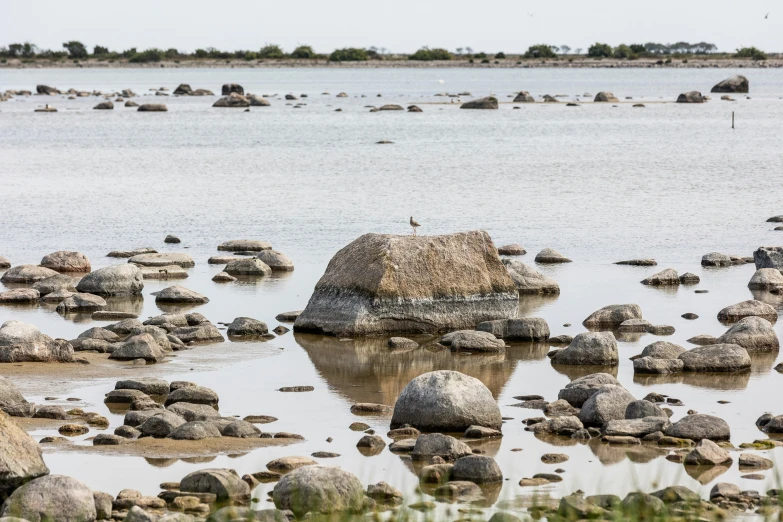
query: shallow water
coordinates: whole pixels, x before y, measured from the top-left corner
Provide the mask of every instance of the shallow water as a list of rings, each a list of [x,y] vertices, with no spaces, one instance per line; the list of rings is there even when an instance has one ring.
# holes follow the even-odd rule
[[[300,110],[274,98],[271,107],[240,110],[210,108],[216,98],[146,97],[144,101],[168,103],[168,114],[143,114],[120,106],[110,112],[90,110],[97,98],[28,97],[0,103],[0,252],[15,264],[36,263],[49,251],[73,249],[87,253],[95,268],[122,261],[103,257],[111,250],[151,246],[162,252],[187,252],[197,261],[184,282],[145,282],[144,299],[112,304],[136,311],[143,318],[161,313],[150,293],[177,283],[209,296],[210,303],[194,308],[216,323],[247,315],[276,326],[276,313],[303,308],[333,252],[364,232],[409,233],[408,217],[414,214],[424,235],[484,228],[498,244],[520,242],[529,251],[521,260],[528,263],[539,249],[553,246],[574,260],[570,265],[536,267],[559,282],[562,292],[558,298],[524,297],[519,315],[545,317],[553,334],[582,332],[581,321],[595,309],[611,303],[638,303],[651,323],[675,325],[676,333],[664,339],[647,334],[621,341],[618,379],[638,399],[653,391],[679,397],[686,405],[674,408],[676,420],[689,409],[720,416],[730,422],[734,445],[766,437],[753,426],[759,414],[779,410],[780,375],[772,370],[778,355],[756,356],[750,375],[634,378],[630,357],[660,338],[687,346],[688,337],[725,332],[715,315],[724,306],[755,297],[747,288],[754,265],[702,270],[700,257],[711,250],[749,256],[758,246],[783,242],[765,218],[783,213],[780,174],[783,170],[783,70],[751,70],[751,99],[690,106],[670,103],[681,91],[708,88],[734,71],[719,70],[142,70],[1,70],[0,89],[33,89],[37,83],[84,89],[117,90],[128,87],[145,96],[149,88],[186,83],[218,92],[222,82],[238,82],[254,93],[307,93]],[[355,472],[365,484],[384,480],[412,495],[418,485],[408,460],[387,451],[366,458],[354,447],[361,434],[348,430],[349,423],[362,419],[383,435],[388,429],[388,417],[356,417],[348,410],[354,402],[393,403],[400,390],[414,376],[435,369],[456,369],[482,379],[497,398],[507,420],[502,441],[482,444],[497,459],[507,480],[497,497],[506,501],[535,491],[517,486],[518,479],[562,467],[564,482],[538,489],[558,496],[580,488],[590,494],[649,491],[678,482],[706,494],[717,480],[760,491],[779,486],[775,469],[762,481],[742,480],[737,465],[702,485],[656,450],[536,439],[519,421],[542,413],[513,407],[515,395],[537,393],[551,401],[574,374],[551,368],[546,345],[512,345],[504,355],[468,356],[419,349],[391,354],[380,342],[339,340],[290,333],[266,343],[230,343],[227,357],[208,370],[197,364],[219,345],[179,352],[164,378],[190,380],[217,390],[224,415],[272,414],[281,420],[262,429],[302,433],[308,441],[293,446],[260,449],[241,457],[219,456],[208,462],[165,461],[50,451],[44,457],[52,472],[73,475],[94,488],[115,493],[128,486],[155,495],[161,481],[177,480],[196,468],[230,466],[241,474],[259,471],[275,457],[333,450],[343,456],[322,461]],[[222,267],[205,264],[221,241],[238,238],[267,239],[297,264],[294,273],[221,286],[210,279]],[[469,91],[476,96],[494,93],[501,98],[523,88],[536,95],[609,91],[648,105],[640,110],[629,103],[568,106],[564,104],[502,105],[499,111],[462,111],[434,93]],[[1,307],[0,320],[21,319],[56,337],[72,338],[96,323],[56,314],[52,308]],[[75,384],[53,379],[50,390],[26,395],[36,403],[48,395],[81,397],[89,410],[106,414],[115,429],[123,415],[109,413],[101,400],[116,378]],[[701,284],[667,291],[638,284],[644,277],[668,267],[701,275]],[[424,113],[368,112],[364,105],[419,103]],[[654,256],[660,265],[648,268],[614,266],[614,260]],[[569,462],[547,466],[538,459],[546,452],[567,452]],[[314,385],[314,393],[286,394],[275,390],[289,385]],[[34,114],[33,108],[47,102],[58,107],[58,114]],[[755,296],[783,310],[783,298],[762,293]],[[182,237],[182,245],[164,245],[168,232]],[[685,311],[700,315],[695,322],[680,318]],[[783,449],[764,453],[777,462]],[[731,110],[736,113],[737,129],[730,129]],[[271,484],[255,492],[263,500]],[[37,429],[35,437],[55,433]],[[334,98],[342,90],[352,97]]]

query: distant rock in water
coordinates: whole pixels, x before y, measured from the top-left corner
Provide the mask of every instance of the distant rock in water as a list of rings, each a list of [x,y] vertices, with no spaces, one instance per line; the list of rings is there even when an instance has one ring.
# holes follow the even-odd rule
[[[619,100],[612,92],[602,91],[597,94],[593,102],[607,102],[618,103]]]
[[[555,249],[549,248],[545,248],[537,254],[535,258],[535,262],[545,264],[564,263],[568,263],[573,262]]]
[[[127,107],[139,107],[138,103],[137,103],[133,101],[127,101],[124,106]]]
[[[474,328],[479,322],[514,317],[519,303],[517,288],[501,261],[492,240],[484,230],[438,236],[402,236],[366,233],[342,249],[332,258],[324,274],[317,284],[306,308],[293,325],[295,330],[343,336],[397,333],[420,333]]]
[[[93,109],[98,110],[113,110],[114,106],[112,102],[110,101],[105,101],[96,105]]]
[[[379,111],[401,111],[405,109],[402,106],[393,104],[386,104],[388,105],[384,105],[379,108]]]
[[[498,100],[494,97],[487,97],[479,99],[470,101],[465,103],[461,105],[460,109],[498,109]]]
[[[783,271],[783,247],[759,247],[753,254],[754,261],[757,269],[766,268],[774,268]]]
[[[677,103],[705,103],[705,97],[698,91],[690,91],[685,93],[680,94],[677,99]]]
[[[173,93],[175,95],[189,95],[193,92],[191,86],[188,84],[180,84],[175,90]]]
[[[533,268],[519,261],[511,259],[503,259],[503,263],[517,287],[520,294],[560,294],[560,289],[558,283],[554,280],[542,274]]]
[[[657,262],[653,259],[631,259],[633,260],[628,260],[616,262],[614,264],[618,265],[641,266],[656,266]]]
[[[223,84],[222,89],[222,96],[228,96],[233,93],[238,93],[236,94],[244,95],[244,89],[241,85],[237,84]]]
[[[749,81],[745,76],[739,75],[735,75],[716,84],[710,91],[714,93],[749,93]]]
[[[235,93],[231,93],[230,95],[222,98],[216,101],[213,105],[213,107],[239,108],[246,107],[250,107],[250,101],[244,96],[240,94]]]
[[[534,97],[527,91],[520,91],[516,96],[513,101],[515,103],[534,103],[535,101]]]
[[[269,101],[262,97],[257,95],[248,95],[247,98],[249,102],[250,106],[269,106],[271,105]]]
[[[138,112],[167,112],[168,110],[166,104],[144,104],[138,107]]]
[[[520,256],[526,254],[526,250],[522,246],[518,244],[511,244],[498,247],[498,252],[500,255],[515,256]]]

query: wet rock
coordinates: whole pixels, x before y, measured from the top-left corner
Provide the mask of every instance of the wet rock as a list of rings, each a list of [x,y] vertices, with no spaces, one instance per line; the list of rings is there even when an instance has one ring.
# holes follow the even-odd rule
[[[162,290],[157,294],[155,299],[157,303],[169,303],[192,304],[201,304],[209,302],[208,298],[196,292],[181,286],[175,285]]]
[[[772,324],[768,321],[760,317],[751,316],[743,318],[733,326],[716,341],[720,344],[738,345],[745,349],[748,353],[778,351],[779,347],[779,341]]]
[[[364,489],[359,479],[352,474],[338,468],[319,466],[307,466],[293,471],[284,475],[274,488],[273,497],[275,505],[278,509],[291,510],[298,519],[307,513],[332,513],[355,512],[361,511],[364,504]]]
[[[663,417],[656,416],[651,417],[617,420],[610,420],[603,425],[602,431],[604,435],[611,436],[627,436],[640,438],[652,433],[664,431],[670,424],[668,418],[664,413]]]
[[[621,332],[645,332],[652,326],[650,322],[644,319],[628,319],[630,320],[623,321],[617,329]]]
[[[451,479],[457,481],[468,481],[479,484],[502,482],[503,476],[499,466],[492,457],[480,455],[470,455],[456,459],[452,468]]]
[[[70,437],[73,437],[85,434],[89,432],[89,428],[87,426],[80,424],[65,424],[58,427],[58,432],[62,435]]]
[[[676,101],[678,103],[705,103],[705,98],[700,92],[696,91],[688,91],[690,92],[683,93],[679,95]]]
[[[128,259],[128,263],[134,264],[144,267],[165,267],[171,265],[175,265],[184,268],[190,268],[195,266],[195,262],[189,255],[181,253],[147,253],[134,256]]]
[[[103,296],[122,296],[137,295],[141,293],[144,286],[142,272],[137,266],[130,264],[125,264],[121,265],[114,265],[99,269],[92,272],[83,277],[79,282],[76,287],[79,292]]]
[[[268,328],[265,322],[247,317],[240,317],[235,319],[228,327],[227,332],[228,336],[262,336],[268,334]]]
[[[564,345],[562,344],[568,345],[573,341],[573,337],[569,335],[564,334],[556,336],[549,338],[549,344],[552,345]]]
[[[552,248],[545,248],[537,254],[535,258],[535,262],[543,264],[547,264],[568,263],[572,261],[559,252]]]
[[[197,344],[204,343],[223,342],[224,340],[217,327],[208,321],[196,325],[184,327],[179,327],[173,330],[170,334],[180,339],[181,343],[188,344],[192,343]]]
[[[742,453],[739,457],[739,465],[741,469],[756,469],[761,470],[772,469],[774,465],[773,461],[757,454],[747,453]]]
[[[345,336],[373,334],[387,335],[394,333],[428,333],[445,330],[473,329],[478,322],[514,316],[518,305],[518,291],[504,267],[488,234],[482,230],[441,236],[399,236],[376,234],[365,234],[338,252],[331,260],[324,275],[318,283],[307,307],[294,324],[294,330]]]
[[[0,269],[7,269],[11,267],[11,263],[9,259],[5,257],[1,256],[0,257]]]
[[[65,251],[58,251],[46,255],[42,258],[40,266],[59,272],[91,272],[91,265],[89,259],[83,254],[79,252]]]
[[[595,426],[599,427],[611,420],[620,420],[625,418],[625,413],[628,405],[636,399],[622,386],[610,384],[606,384],[599,388],[597,392],[590,397],[582,406],[578,417],[585,426]]]
[[[313,386],[289,386],[287,387],[283,387],[277,390],[281,392],[292,393],[299,393],[315,391]]]
[[[494,97],[486,97],[463,103],[460,107],[460,109],[498,109],[498,100]]]
[[[751,365],[751,360],[746,349],[735,344],[715,344],[698,347],[687,351],[679,355],[679,359],[683,361],[683,370],[687,372],[734,372],[743,371],[749,369]]]
[[[107,304],[105,300],[101,297],[96,295],[84,293],[76,293],[62,301],[56,308],[57,313],[71,313],[90,312],[103,309]]]
[[[257,258],[270,268],[273,271],[281,271],[285,272],[294,270],[294,265],[290,259],[284,254],[274,250],[264,250],[258,253]]]
[[[538,318],[521,318],[517,319],[503,319],[479,323],[476,328],[479,331],[492,333],[495,337],[506,340],[522,341],[526,342],[545,341],[550,337],[550,331],[547,323],[544,319]]]
[[[440,457],[447,461],[453,461],[459,458],[472,454],[471,448],[453,437],[437,433],[423,434],[417,438],[411,456],[413,460],[428,460],[435,456]]]
[[[33,303],[38,301],[40,297],[40,293],[36,290],[32,289],[24,289],[21,288],[9,290],[4,292],[0,292],[0,304],[10,304]]]
[[[501,255],[514,256],[518,256],[526,254],[526,250],[522,246],[518,244],[508,244],[510,245],[505,245],[498,247],[498,254]]]
[[[44,522],[48,520],[67,522],[94,522],[97,516],[95,503],[92,491],[85,485],[76,479],[60,475],[48,475],[36,478],[15,490],[4,503],[0,512],[0,517],[12,516],[31,522]]]
[[[140,399],[149,399],[147,394],[137,389],[116,389],[109,392],[104,399],[104,403],[111,404],[129,404]]]
[[[520,294],[560,294],[560,289],[558,284],[555,280],[544,275],[528,265],[519,261],[511,259],[503,259],[502,261]]]
[[[608,384],[615,385],[619,385],[619,382],[612,376],[606,373],[596,373],[575,379],[558,392],[558,398],[563,399],[573,406],[579,408],[604,385]]]
[[[245,501],[250,499],[250,487],[238,476],[234,470],[214,468],[216,469],[205,469],[193,472],[185,476],[180,483],[180,491],[188,493],[210,493],[216,495],[217,500],[224,500]]]
[[[404,388],[395,405],[391,425],[392,430],[408,425],[423,431],[461,432],[473,425],[500,429],[502,422],[500,410],[489,389],[478,379],[453,371],[442,370],[428,373],[416,377]]]
[[[279,325],[272,330],[272,331],[279,336],[283,335],[291,330],[283,325]]]
[[[623,304],[619,305],[610,305],[602,308],[593,313],[581,323],[588,329],[612,329],[617,328],[625,321],[631,319],[642,319],[642,312],[640,306],[633,304]]]
[[[356,403],[351,406],[350,411],[356,415],[383,415],[391,413],[393,409],[391,406],[381,404],[369,403]]]
[[[96,511],[96,518],[99,520],[107,520],[111,518],[113,496],[104,492],[95,492],[94,490],[93,495]]]
[[[253,240],[231,240],[223,243],[218,246],[216,250],[223,251],[237,252],[242,251],[259,252],[263,250],[268,250],[272,248],[271,244],[265,241]]]
[[[614,335],[610,332],[585,332],[575,336],[571,344],[566,348],[557,352],[552,358],[552,364],[614,366],[619,363],[617,344]]]
[[[711,90],[712,93],[749,93],[749,81],[745,76],[739,75],[735,75],[718,83]]]
[[[142,359],[149,362],[159,362],[166,356],[166,352],[163,347],[159,344],[151,334],[143,333],[144,334],[133,335],[121,344],[110,354],[109,358],[117,360],[131,360]]]
[[[0,410],[8,412],[10,411],[19,412],[25,412],[24,416],[32,416],[35,412],[35,406],[27,401],[12,382],[0,375]]]
[[[753,289],[768,290],[776,287],[783,286],[783,273],[779,270],[775,268],[759,268],[754,274],[748,284],[748,288]]]
[[[679,285],[680,283],[679,275],[675,269],[665,269],[641,281],[642,284],[656,286],[668,286]]]
[[[491,333],[483,331],[467,330],[461,330],[444,335],[441,339],[441,343],[450,347],[452,351],[483,352],[497,352],[505,350],[505,344],[502,340],[497,338]]]
[[[55,340],[39,331],[35,326],[13,320],[4,322],[0,328],[0,362],[73,362],[73,347],[65,341],[60,339]]]
[[[206,387],[198,386],[186,386],[172,391],[168,396],[165,402],[166,406],[177,403],[182,402],[194,404],[203,404],[213,406],[217,406],[219,401],[218,395],[212,390]]]
[[[730,464],[733,460],[727,451],[708,439],[705,439],[700,441],[694,449],[684,457],[684,463],[687,465],[706,465],[711,466],[723,464]]]
[[[191,421],[178,426],[169,433],[166,437],[176,440],[200,440],[208,438],[214,438],[221,437],[221,433],[215,425],[207,421]]]
[[[725,323],[731,323],[736,322],[746,317],[754,316],[763,318],[772,323],[777,322],[777,312],[774,307],[764,302],[751,299],[723,308],[718,314],[718,320]]]
[[[698,441],[705,439],[716,441],[729,440],[730,436],[730,430],[729,426],[723,419],[705,414],[689,415],[676,422],[664,431],[667,436]]]
[[[8,404],[12,400],[16,403],[25,402],[21,395],[17,396],[9,388],[5,378],[0,377],[0,497],[5,497],[22,485],[33,479],[48,474],[49,470],[44,463],[39,445],[15,422],[2,411],[4,404]],[[9,515],[4,510],[1,516]]]

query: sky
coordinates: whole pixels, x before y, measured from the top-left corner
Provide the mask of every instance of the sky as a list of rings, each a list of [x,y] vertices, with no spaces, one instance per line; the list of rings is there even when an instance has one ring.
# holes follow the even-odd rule
[[[651,2],[594,2],[586,0],[559,0],[555,2],[523,0],[486,0],[482,2],[418,0],[399,0],[380,2],[361,0],[306,0],[266,2],[250,0],[210,1],[135,0],[131,2],[40,0],[30,1],[0,0],[0,46],[28,40],[44,49],[61,49],[63,41],[80,40],[90,48],[97,44],[118,52],[135,46],[138,50],[154,47],[191,52],[198,48],[214,47],[223,50],[256,50],[270,42],[288,51],[304,43],[323,53],[342,47],[379,47],[395,53],[410,53],[423,46],[451,49],[472,47],[473,51],[518,53],[537,43],[585,49],[597,40],[615,46],[621,43],[704,41],[716,44],[721,51],[730,51],[743,46],[755,46],[768,52],[783,51],[783,3],[779,0],[716,0],[695,2],[666,0]]]

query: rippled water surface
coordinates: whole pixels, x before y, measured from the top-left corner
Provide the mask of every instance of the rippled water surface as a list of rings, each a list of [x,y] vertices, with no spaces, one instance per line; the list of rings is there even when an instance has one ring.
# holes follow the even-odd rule
[[[691,106],[671,103],[681,91],[705,91],[734,71],[718,70],[120,70],[1,70],[0,89],[34,89],[39,82],[67,89],[114,91],[131,87],[146,102],[166,102],[170,112],[144,114],[117,104],[113,111],[93,111],[98,98],[20,97],[0,104],[0,253],[15,264],[38,263],[45,253],[76,249],[87,254],[95,268],[118,262],[104,256],[111,250],[151,246],[162,252],[188,252],[197,263],[182,284],[210,297],[210,303],[194,309],[216,323],[247,315],[275,326],[277,313],[303,308],[332,254],[363,232],[407,233],[410,214],[422,224],[422,235],[486,228],[497,244],[519,242],[529,251],[521,260],[530,263],[537,250],[553,246],[574,260],[570,265],[536,267],[558,281],[563,292],[556,298],[523,297],[519,314],[546,318],[554,335],[582,332],[581,321],[595,309],[611,303],[638,303],[651,323],[676,326],[668,340],[689,347],[686,338],[726,331],[715,316],[724,306],[755,297],[783,309],[783,298],[747,290],[754,265],[703,270],[700,256],[712,251],[749,256],[758,246],[783,243],[783,235],[764,220],[783,211],[783,70],[750,70],[751,96]],[[761,491],[779,485],[775,469],[762,482],[742,479],[736,464],[721,477],[692,477],[655,447],[622,448],[564,440],[542,440],[523,430],[521,420],[541,412],[513,407],[515,395],[540,394],[552,401],[572,377],[554,369],[546,356],[549,345],[512,345],[503,355],[469,356],[419,349],[397,353],[372,340],[347,341],[288,333],[266,343],[225,343],[182,352],[154,372],[170,380],[187,379],[217,390],[224,415],[272,414],[281,420],[264,429],[301,433],[308,440],[293,446],[260,449],[246,455],[184,460],[153,460],[47,450],[48,467],[115,494],[127,486],[155,495],[161,481],[178,480],[194,468],[231,466],[241,474],[263,470],[266,462],[280,456],[335,450],[342,457],[323,461],[355,472],[365,484],[384,480],[412,495],[418,482],[407,459],[388,452],[366,458],[354,447],[361,434],[348,430],[349,423],[362,419],[383,435],[388,429],[388,417],[357,418],[348,410],[355,401],[393,404],[404,385],[417,374],[436,369],[456,369],[482,379],[498,400],[506,421],[503,440],[480,445],[498,461],[507,480],[496,498],[509,501],[532,492],[517,485],[520,478],[562,467],[564,482],[539,489],[559,496],[579,488],[589,493],[623,493],[680,483],[706,494],[718,479]],[[690,409],[719,416],[730,422],[734,445],[764,437],[753,421],[766,410],[780,414],[781,376],[773,370],[778,354],[755,356],[752,373],[742,375],[635,377],[629,357],[659,338],[645,334],[621,340],[618,378],[638,399],[653,391],[679,397],[686,405],[674,408],[676,420]],[[297,264],[293,273],[221,286],[210,279],[222,267],[205,264],[220,242],[238,237],[268,240]],[[114,429],[123,415],[109,412],[101,401],[117,379],[101,378],[75,382],[61,376],[48,382],[17,375],[13,378],[32,402],[49,395],[80,397],[82,407],[108,415]],[[217,97],[153,97],[148,89],[184,83],[219,92],[221,83],[236,82],[255,94],[277,94],[270,107],[243,110],[210,108]],[[53,337],[72,338],[96,323],[59,315],[50,308],[1,307],[0,322],[14,318],[34,324]],[[518,111],[506,96],[523,89],[535,95],[565,94],[563,101],[609,89],[623,101],[617,104],[520,104]],[[701,275],[701,284],[667,291],[638,284],[644,277],[668,267]],[[465,111],[436,93],[468,91],[475,97],[495,93],[503,103],[498,111]],[[150,294],[172,283],[146,281],[143,299],[119,304],[146,317],[161,313]],[[369,112],[368,105],[417,103],[425,112]],[[658,268],[615,267],[612,262],[635,257],[655,257]],[[567,452],[571,460],[553,467],[539,461],[544,452]],[[278,387],[311,384],[315,392],[283,395]],[[288,93],[307,94],[300,109],[280,98]],[[59,108],[56,114],[33,113],[44,102]],[[182,237],[182,245],[163,245],[166,233]],[[695,322],[680,318],[685,311],[700,315]],[[262,486],[255,494],[263,499],[271,486]],[[764,454],[778,461],[783,449]],[[56,432],[38,428],[36,438]]]

